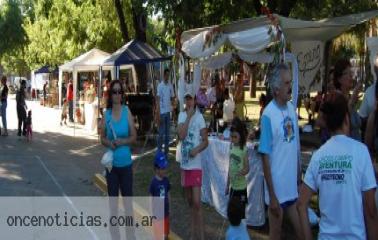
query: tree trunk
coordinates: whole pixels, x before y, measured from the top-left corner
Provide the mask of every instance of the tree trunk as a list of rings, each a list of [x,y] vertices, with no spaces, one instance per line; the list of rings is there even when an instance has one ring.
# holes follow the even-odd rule
[[[130,39],[127,27],[125,20],[125,17],[123,11],[122,5],[120,0],[114,0],[115,7],[116,9],[120,24],[120,28],[122,35],[122,37],[125,43],[129,42]]]
[[[136,36],[134,37],[138,40],[144,42],[146,42],[146,34],[147,20],[147,16],[145,12],[145,8],[141,7],[140,9],[142,10],[138,11],[137,10],[137,9],[133,7],[132,9],[133,19],[133,23],[135,31]]]
[[[277,11],[278,5],[277,0],[269,0],[267,3],[268,8],[269,8],[271,13],[274,14],[272,13],[277,13]]]
[[[262,10],[263,5],[261,4],[260,0],[254,0],[253,3],[255,10],[258,16],[262,14],[261,10]]]
[[[288,17],[289,16],[292,9],[295,5],[297,1],[298,0],[288,0],[286,1],[281,1],[281,4],[279,14],[285,17]]]
[[[142,42],[146,42],[146,33],[147,17],[145,13],[145,9],[141,6],[135,7],[137,6],[133,6],[132,8],[133,22],[135,33],[135,38],[140,41]],[[135,69],[137,74],[139,90],[141,92],[146,92],[147,90],[147,65],[145,64],[135,64]]]

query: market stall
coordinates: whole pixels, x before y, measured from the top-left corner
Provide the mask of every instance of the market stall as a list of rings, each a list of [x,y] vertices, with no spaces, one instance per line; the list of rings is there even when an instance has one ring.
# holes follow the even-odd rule
[[[52,107],[58,105],[58,82],[57,78],[58,74],[58,70],[59,69],[47,66],[44,66],[36,70],[32,71],[31,76],[31,95],[32,99],[38,99],[44,104]],[[43,89],[46,82],[47,94],[46,104],[43,98]]]
[[[99,77],[100,79],[102,72],[100,67],[104,60],[110,56],[110,54],[97,49],[92,49],[86,53],[59,67],[59,106],[61,106],[62,100],[63,72],[72,72],[73,77],[72,81],[73,83],[74,107],[74,111],[77,121],[85,124],[85,128],[91,131],[97,130],[98,94]]]
[[[222,68],[234,60],[239,59],[250,63],[291,62],[293,78],[293,90],[292,103],[296,106],[298,93],[306,93],[312,90],[316,90],[321,86],[321,82],[314,82],[315,76],[324,64],[325,42],[338,36],[355,25],[368,20],[378,15],[378,11],[367,12],[329,19],[325,19],[318,21],[305,21],[283,17],[278,15],[271,15],[237,21],[232,23],[195,29],[183,32],[181,36],[182,52],[193,61],[194,78],[192,83],[187,84],[184,78],[186,70],[184,56],[179,56],[180,65],[179,69],[180,73],[178,95],[180,102],[183,102],[184,94],[189,87],[193,92],[197,92],[201,83],[201,68],[218,69]],[[225,216],[228,198],[224,194],[227,174],[229,143],[218,139],[210,138],[209,146],[202,154],[204,173],[202,192],[202,200],[214,206],[221,215]],[[247,221],[251,225],[257,226],[263,223],[264,211],[262,189],[263,176],[258,154],[253,157],[253,150],[249,149],[249,159],[251,168],[248,178],[248,189],[249,205],[247,209]],[[291,53],[285,49],[288,41],[291,46]],[[368,42],[373,48],[378,49],[372,40]],[[223,45],[227,45],[227,52],[221,52]],[[257,196],[257,199],[250,199]]]

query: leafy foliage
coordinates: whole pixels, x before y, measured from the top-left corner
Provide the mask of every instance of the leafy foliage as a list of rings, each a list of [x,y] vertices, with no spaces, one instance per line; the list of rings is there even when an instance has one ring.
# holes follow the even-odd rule
[[[33,69],[46,64],[51,65],[59,65],[95,47],[108,52],[113,52],[125,43],[115,4],[116,0],[0,0],[0,56],[2,65],[8,70],[15,72],[22,72],[25,65]],[[272,12],[296,18],[311,20],[337,16],[364,11],[377,8],[377,3],[370,0],[251,0],[240,1],[234,0],[123,0],[117,0],[124,14],[126,30],[130,39],[137,37],[142,38],[147,34],[147,42],[166,53],[170,46],[174,46],[177,27],[183,31],[193,28],[222,24],[245,18],[258,16],[261,12],[261,6],[268,6]],[[364,36],[369,24],[362,24],[333,42],[335,51],[344,51],[349,48],[349,53],[361,53],[364,48]],[[147,19],[147,27],[144,26],[146,13],[149,16],[156,15],[157,17]]]
[[[50,8],[46,7],[46,1],[38,2],[36,13],[36,21],[32,22],[29,18],[25,25],[26,30],[31,43],[27,46],[27,62],[33,68],[46,64],[53,65],[58,65],[79,55],[95,47],[108,52],[113,52],[122,45],[122,40],[118,24],[114,19],[116,19],[116,14],[113,8],[109,8],[113,1],[109,0],[81,1],[79,5],[72,0],[54,0]]]
[[[12,0],[8,0],[0,4],[0,58],[4,54],[13,51],[17,49],[21,46],[26,43],[27,40],[25,32],[22,26],[22,22],[23,20],[19,6],[17,2]]]

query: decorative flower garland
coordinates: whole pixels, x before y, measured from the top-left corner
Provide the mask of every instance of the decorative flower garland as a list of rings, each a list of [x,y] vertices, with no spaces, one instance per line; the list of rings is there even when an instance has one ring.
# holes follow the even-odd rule
[[[223,32],[220,28],[219,26],[212,28],[211,30],[207,32],[205,36],[205,40],[204,44],[202,48],[202,52],[203,51],[208,48],[209,48],[213,45],[215,45],[218,40],[223,36]]]
[[[271,42],[274,43],[271,48],[272,51],[274,55],[273,64],[276,64],[284,62],[285,58],[285,39],[281,28],[279,23],[279,19],[271,13],[270,9],[266,7],[262,7],[262,13],[265,14],[270,21],[271,25],[269,29],[268,34],[270,34]]]

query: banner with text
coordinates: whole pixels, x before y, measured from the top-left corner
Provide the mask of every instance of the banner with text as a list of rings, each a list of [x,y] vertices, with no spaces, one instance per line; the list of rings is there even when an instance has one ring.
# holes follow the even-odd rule
[[[320,91],[322,86],[320,77],[315,78],[323,62],[324,50],[324,43],[320,41],[299,41],[291,43],[292,52],[296,57],[298,62],[299,70],[299,94],[309,93],[311,91]]]

